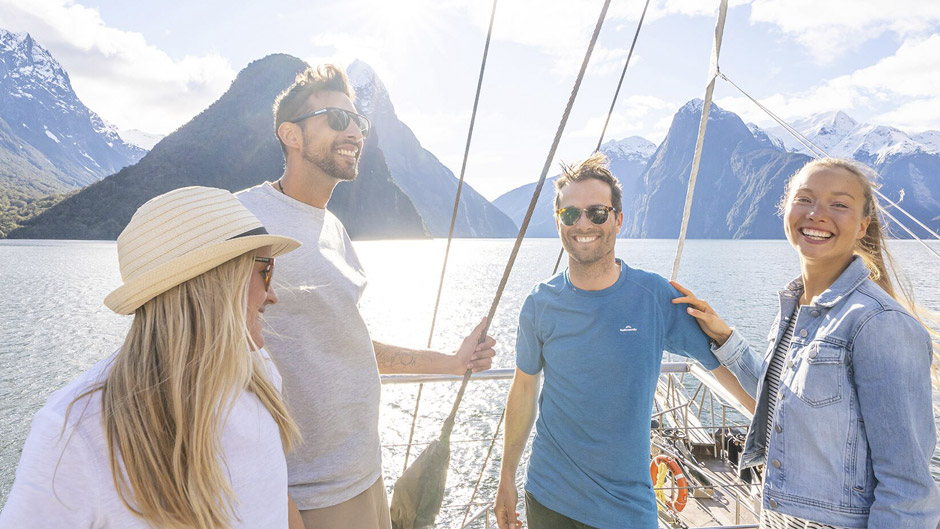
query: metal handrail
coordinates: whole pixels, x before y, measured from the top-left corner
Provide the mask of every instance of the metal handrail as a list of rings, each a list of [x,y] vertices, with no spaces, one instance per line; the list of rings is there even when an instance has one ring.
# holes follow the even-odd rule
[[[699,365],[689,363],[690,368],[689,372],[693,375],[706,386],[725,403],[733,408],[740,413],[750,421],[754,415],[742,404],[726,389],[717,380],[711,373]]]
[[[463,380],[463,375],[420,374],[392,375],[381,375],[381,381],[383,385],[435,382],[459,382]],[[471,375],[473,380],[511,380],[515,373],[515,368],[504,368],[500,369],[492,369]],[[661,366],[661,373],[671,373],[694,372],[695,365],[687,362],[663,362]],[[701,373],[707,373],[703,368]],[[724,393],[720,394],[724,399]]]

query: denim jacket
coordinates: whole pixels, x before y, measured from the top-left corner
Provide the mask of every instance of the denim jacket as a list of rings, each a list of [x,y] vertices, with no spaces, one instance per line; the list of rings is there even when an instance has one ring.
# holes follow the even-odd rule
[[[930,367],[933,353],[930,337],[922,325],[870,279],[862,260],[857,256],[837,280],[808,306],[798,306],[804,285],[799,277],[779,293],[780,311],[768,337],[769,344],[765,355],[754,352],[736,330],[725,344],[714,350],[716,357],[734,373],[745,390],[758,401],[741,460],[743,467],[766,463],[762,508],[835,526],[876,529],[936,529],[940,518],[940,490],[932,478],[928,466],[937,441],[931,399]],[[791,317],[797,318],[781,376],[773,428],[767,440],[768,405],[764,382],[771,357]]]

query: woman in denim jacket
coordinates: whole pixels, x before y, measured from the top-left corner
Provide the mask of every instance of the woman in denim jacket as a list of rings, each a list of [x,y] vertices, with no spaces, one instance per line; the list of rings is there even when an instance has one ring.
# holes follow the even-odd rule
[[[761,528],[803,528],[936,529],[940,520],[940,490],[930,475],[929,463],[937,441],[931,399],[931,337],[925,326],[898,301],[884,263],[883,236],[871,183],[864,169],[849,161],[825,159],[808,163],[790,179],[782,204],[786,236],[799,255],[802,274],[779,293],[780,310],[768,337],[770,343],[765,354],[758,354],[703,301],[678,285],[685,296],[673,302],[690,304],[689,311],[715,343],[714,355],[735,374],[743,387],[758,400],[740,464],[745,467],[765,463]]]

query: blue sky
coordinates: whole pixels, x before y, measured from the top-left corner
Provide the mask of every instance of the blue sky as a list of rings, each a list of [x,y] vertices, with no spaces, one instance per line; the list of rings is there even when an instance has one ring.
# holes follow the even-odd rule
[[[217,99],[246,64],[271,53],[288,53],[312,63],[328,61],[346,64],[358,57],[373,66],[388,88],[400,118],[413,129],[421,143],[455,172],[459,171],[491,5],[490,0],[352,0],[344,2],[206,2],[99,0],[0,0],[0,28],[30,33],[63,63],[81,100],[118,128],[167,134]],[[894,0],[889,7],[876,0],[731,0],[722,52],[721,71],[790,121],[824,111],[843,110],[859,121],[895,126],[909,133],[940,127],[940,2]],[[598,0],[500,0],[466,180],[489,199],[538,177],[602,3]],[[689,99],[702,98],[718,2],[705,0],[653,0],[616,108],[608,139],[639,135],[659,144],[676,110]],[[614,0],[556,160],[571,161],[588,155],[595,145],[643,5],[640,0]],[[764,127],[772,124],[726,83],[718,81],[716,103]]]

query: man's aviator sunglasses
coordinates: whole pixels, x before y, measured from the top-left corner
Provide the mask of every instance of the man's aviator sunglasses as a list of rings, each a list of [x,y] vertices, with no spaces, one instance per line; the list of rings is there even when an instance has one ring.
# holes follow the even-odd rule
[[[263,278],[266,292],[270,289],[271,280],[272,280],[275,261],[275,258],[263,257],[255,257],[254,260],[255,262],[264,263],[267,265],[263,269],[259,271]]]
[[[371,123],[368,118],[360,114],[339,108],[332,107],[328,107],[307,113],[288,122],[296,124],[306,119],[320,115],[326,114],[328,123],[331,128],[336,131],[341,132],[346,130],[351,120],[355,122],[361,133],[364,138],[368,136],[371,130]]]
[[[563,225],[570,226],[575,225],[581,217],[583,211],[592,223],[599,225],[604,224],[608,220],[610,212],[617,210],[613,207],[609,206],[596,205],[583,209],[572,206],[567,207],[557,210],[556,214]]]

